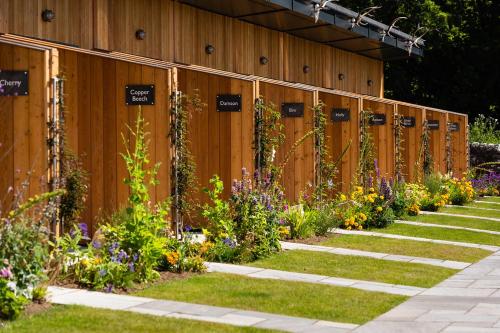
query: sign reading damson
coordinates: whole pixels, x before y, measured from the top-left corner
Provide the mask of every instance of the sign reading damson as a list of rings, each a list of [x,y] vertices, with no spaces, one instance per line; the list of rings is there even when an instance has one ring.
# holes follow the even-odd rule
[[[241,112],[242,106],[242,96],[240,95],[231,95],[228,94],[224,95],[216,95],[217,111],[220,112]]]
[[[427,123],[427,128],[430,130],[438,130],[440,125],[439,124],[439,120],[428,120]]]
[[[380,114],[374,113],[370,118],[369,124],[372,125],[382,125],[386,124],[386,115],[384,114]]]
[[[334,122],[345,122],[350,120],[350,109],[337,108],[333,108],[331,114],[331,121]]]
[[[415,127],[416,122],[415,117],[409,117],[403,116],[401,119],[401,125],[404,127],[408,128]]]
[[[453,132],[459,131],[460,127],[460,124],[456,122],[452,122],[447,126],[449,126],[449,130]]]
[[[282,106],[282,116],[285,117],[303,117],[304,113],[304,103],[283,103]]]
[[[29,75],[28,71],[8,71],[0,70],[0,96],[27,96],[29,89]]]
[[[127,85],[125,94],[126,100],[126,105],[155,105],[155,85]]]

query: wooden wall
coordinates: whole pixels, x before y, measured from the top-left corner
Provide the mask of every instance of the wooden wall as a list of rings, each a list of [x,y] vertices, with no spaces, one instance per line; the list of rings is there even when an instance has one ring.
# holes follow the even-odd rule
[[[340,157],[343,151],[351,141],[350,147],[342,159],[339,168],[335,184],[337,189],[343,192],[349,191],[352,182],[354,178],[358,166],[360,141],[359,138],[359,99],[325,92],[319,92],[319,100],[325,103],[325,111],[327,119],[327,145],[329,149],[329,153],[334,161]],[[333,108],[342,108],[350,110],[350,120],[345,122],[333,122],[331,119],[331,113]]]
[[[201,190],[209,187],[209,181],[214,175],[218,175],[224,183],[225,190],[224,194],[229,197],[233,179],[241,179],[243,166],[252,175],[254,170],[253,155],[253,141],[254,129],[253,124],[254,82],[189,70],[179,69],[178,76],[178,90],[191,97],[198,94],[204,104],[202,111],[192,111],[192,116],[189,126],[189,139],[196,166],[196,173],[200,191],[194,197],[201,202],[206,201],[206,196]],[[216,102],[217,95],[223,94],[242,95],[242,112],[218,112]]]
[[[32,196],[48,190],[47,181],[48,160],[46,140],[47,136],[47,117],[50,111],[50,95],[51,85],[50,78],[58,69],[49,63],[51,51],[11,45],[0,42],[0,70],[20,70],[29,72],[29,95],[16,97],[0,96],[0,215],[5,214],[10,210],[14,192],[23,193],[22,198],[27,199]]]
[[[439,120],[439,129],[434,130],[430,130],[430,149],[434,164],[434,171],[443,174],[447,174],[446,157],[446,149],[447,145],[446,141],[447,121],[447,114],[443,112],[436,111],[426,110],[426,120]]]
[[[423,126],[425,117],[425,113],[424,109],[411,106],[402,105],[398,105],[397,110],[398,114],[405,117],[415,117],[415,127],[403,127],[403,142],[401,146],[403,159],[403,176],[406,181],[412,182],[416,181],[420,173],[421,176],[423,171],[422,166],[422,161],[419,161],[419,154],[422,142],[421,138],[423,131]],[[420,162],[419,171],[417,168],[417,163]]]
[[[452,171],[455,177],[461,178],[467,170],[467,129],[468,123],[467,116],[449,113],[448,116],[448,121],[451,123],[458,123],[458,131],[451,131],[451,147],[452,167]]]
[[[124,180],[128,174],[123,160],[120,154],[125,152],[125,145],[122,139],[122,132],[128,140],[131,136],[126,126],[134,126],[139,106],[125,106],[125,86],[129,84],[155,84],[156,101],[154,106],[143,106],[142,111],[146,122],[150,140],[149,149],[151,164],[161,162],[158,178],[161,184],[150,191],[151,198],[153,202],[167,198],[170,194],[170,144],[168,139],[169,125],[169,102],[171,75],[170,70],[135,64],[67,50],[60,50],[60,69],[65,78],[67,145],[82,158],[83,167],[90,172],[90,188],[86,211],[82,220],[95,227],[92,223],[99,214],[112,212],[126,204],[129,192]]]
[[[262,96],[266,103],[272,103],[280,110],[283,103],[304,103],[304,117],[287,117],[281,118],[285,128],[284,132],[286,137],[284,145],[279,150],[276,154],[276,160],[278,164],[283,163],[286,155],[290,152],[293,145],[307,133],[313,129],[313,113],[311,108],[314,106],[314,95],[312,91],[308,91],[265,82],[259,82],[259,95]],[[295,202],[299,199],[301,192],[305,191],[308,184],[314,185],[314,140],[312,135],[297,148],[284,168],[282,179],[288,201]]]
[[[224,16],[212,13],[171,0],[1,0],[0,5],[0,31],[72,44],[87,49],[97,49],[121,52],[168,61],[197,65],[239,73],[256,75],[269,78],[309,84],[379,97],[383,97],[383,62],[359,55]],[[41,13],[46,8],[53,9],[57,17],[51,22],[42,22]],[[136,40],[135,33],[139,28],[147,32],[144,40]],[[215,52],[209,56],[205,52],[205,47],[209,44],[215,46]],[[266,65],[259,63],[262,56],[269,59]],[[310,66],[309,74],[302,71],[305,65]],[[342,72],[344,79],[338,80]],[[372,85],[368,86],[368,80],[372,80]]]
[[[378,162],[378,166],[380,170],[380,175],[390,178],[394,177],[395,165],[395,143],[394,120],[395,105],[391,103],[379,101],[363,99],[363,104],[362,109],[371,111],[375,114],[384,114],[386,117],[386,125],[374,125],[369,127],[370,132],[372,135],[376,150],[375,157]]]

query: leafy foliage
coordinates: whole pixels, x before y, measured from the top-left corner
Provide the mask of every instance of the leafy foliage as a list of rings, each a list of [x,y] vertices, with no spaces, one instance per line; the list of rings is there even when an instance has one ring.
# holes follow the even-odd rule
[[[500,144],[500,130],[497,128],[499,127],[498,120],[492,117],[487,117],[481,113],[471,125],[469,131],[469,141],[472,142],[483,143],[496,144]]]

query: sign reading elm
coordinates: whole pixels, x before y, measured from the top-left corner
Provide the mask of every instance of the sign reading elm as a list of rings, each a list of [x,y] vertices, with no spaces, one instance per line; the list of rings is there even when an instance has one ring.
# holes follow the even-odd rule
[[[369,124],[373,126],[374,125],[385,125],[386,123],[386,116],[387,115],[383,114],[374,113],[370,118]]]
[[[331,113],[331,121],[334,122],[346,122],[350,120],[350,109],[334,108]]]
[[[428,120],[427,123],[427,128],[430,130],[438,130],[440,125],[439,122],[439,120]]]
[[[125,94],[126,100],[126,105],[155,105],[155,85],[127,85]]]
[[[217,95],[216,99],[217,105],[217,111],[220,112],[241,112],[242,99],[242,95],[229,95],[225,94],[227,95]]]
[[[304,103],[283,103],[282,106],[282,116],[285,117],[303,117],[304,113]]]
[[[416,122],[415,117],[409,117],[403,116],[401,119],[401,125],[406,128],[415,127]]]
[[[29,75],[28,71],[6,71],[0,70],[0,96],[27,96],[29,88]]]

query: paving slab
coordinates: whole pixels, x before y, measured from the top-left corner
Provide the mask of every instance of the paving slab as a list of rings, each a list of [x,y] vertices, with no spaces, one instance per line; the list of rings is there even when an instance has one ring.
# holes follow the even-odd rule
[[[437,212],[421,211],[420,214],[423,215],[433,215],[448,216],[455,217],[470,218],[484,220],[492,221],[496,222],[500,222],[500,218],[482,217],[480,217],[472,215],[466,215],[450,213],[441,212]]]
[[[477,248],[487,250],[493,252],[499,251],[500,247],[497,246],[480,244],[462,242],[442,240],[432,239],[428,238],[416,237],[393,234],[383,233],[379,232],[363,231],[359,231],[340,229],[335,229],[331,231],[338,234],[343,234],[363,236],[371,236],[378,237],[395,239],[410,240],[422,242],[428,242],[432,243],[458,246],[470,248]]]
[[[209,272],[230,273],[254,278],[271,279],[277,279],[287,281],[293,281],[349,287],[369,291],[375,291],[398,295],[413,296],[425,291],[427,289],[417,287],[384,283],[335,277],[313,274],[292,272],[269,269],[262,269],[257,272],[247,273],[250,271],[247,266],[216,263],[210,263],[206,263],[208,273]]]
[[[280,315],[254,311],[248,311],[236,309],[167,300],[157,300],[149,298],[113,294],[83,290],[55,287],[48,287],[50,301],[55,304],[74,305],[80,305],[105,309],[126,311],[157,316],[209,322],[239,326],[248,326],[279,330],[287,332],[306,332],[321,333],[325,332],[342,333],[350,332],[359,326],[355,324],[340,323],[329,321]]]
[[[449,205],[445,205],[445,207],[450,208],[455,208],[472,209],[483,210],[492,211],[496,211],[500,213],[500,207],[499,209],[487,208],[471,206],[461,206]]]
[[[472,265],[434,287],[425,291],[394,308],[370,322],[354,330],[354,332],[422,332],[428,333],[447,332],[500,332],[500,262],[498,258],[500,251]]]
[[[392,261],[407,262],[424,264],[441,267],[456,269],[462,269],[468,267],[471,263],[428,258],[400,255],[395,255],[386,253],[374,252],[333,247],[312,245],[300,243],[285,242],[281,242],[282,249],[287,250],[302,250],[318,252],[323,252],[341,255],[346,255],[366,257],[377,259]]]
[[[400,220],[396,220],[395,223],[398,224],[411,225],[425,227],[435,227],[447,229],[464,230],[482,233],[492,234],[496,235],[500,235],[500,231],[494,231],[490,230],[473,228],[457,226],[439,224],[423,222],[407,221]]]

